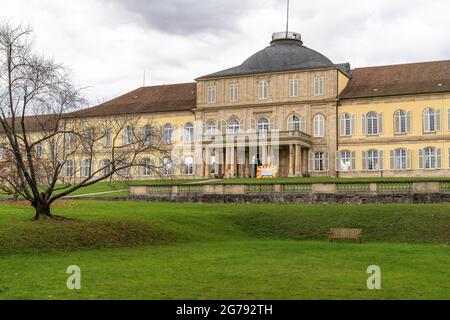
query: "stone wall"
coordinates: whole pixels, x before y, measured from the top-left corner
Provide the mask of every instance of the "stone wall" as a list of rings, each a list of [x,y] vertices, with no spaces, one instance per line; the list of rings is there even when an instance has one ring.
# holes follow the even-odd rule
[[[139,200],[151,202],[169,202],[192,203],[209,203],[232,204],[267,204],[271,203],[284,204],[423,204],[450,203],[450,193],[396,193],[394,194],[230,194],[226,195],[210,194],[192,194],[164,195],[138,196],[131,196],[131,200]]]

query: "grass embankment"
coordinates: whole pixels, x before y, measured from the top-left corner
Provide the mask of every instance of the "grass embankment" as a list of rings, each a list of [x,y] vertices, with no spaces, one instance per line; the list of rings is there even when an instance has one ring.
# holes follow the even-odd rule
[[[27,207],[0,205],[0,299],[24,298],[63,299],[100,298],[105,299],[318,299],[324,298],[389,299],[411,298],[450,299],[450,250],[447,245],[450,241],[450,210],[448,205],[331,206],[156,204],[133,202],[87,202],[80,206],[78,202],[61,202],[53,212],[76,220],[59,222],[31,222],[32,210]],[[331,245],[326,242],[326,233],[329,227],[352,227],[364,229],[365,245],[343,242]],[[383,273],[383,290],[374,292],[367,290],[365,283],[368,276],[365,271],[369,265],[379,265]],[[81,266],[83,291],[71,292],[65,286],[67,265]]]

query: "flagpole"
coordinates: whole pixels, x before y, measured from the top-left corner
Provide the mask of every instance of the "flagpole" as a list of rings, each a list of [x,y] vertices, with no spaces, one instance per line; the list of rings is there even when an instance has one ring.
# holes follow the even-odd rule
[[[287,17],[286,32],[286,38],[288,37],[289,29],[289,18],[290,4],[290,0],[287,0]]]

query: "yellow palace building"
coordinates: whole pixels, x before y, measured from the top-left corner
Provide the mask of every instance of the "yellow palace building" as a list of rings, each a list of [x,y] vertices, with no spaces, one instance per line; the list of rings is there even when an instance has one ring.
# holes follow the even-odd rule
[[[259,166],[274,166],[278,177],[322,176],[327,177],[450,177],[450,61],[442,61],[351,69],[349,63],[334,63],[325,56],[303,45],[300,33],[275,33],[268,47],[254,54],[238,66],[197,78],[196,82],[161,86],[143,87],[100,105],[79,112],[79,117],[92,118],[131,116],[135,115],[162,127],[164,144],[169,148],[182,150],[174,154],[180,166],[167,168],[167,174],[181,178],[212,178],[255,177]],[[133,179],[149,179],[143,173],[135,171]],[[169,165],[171,159],[152,159]]]

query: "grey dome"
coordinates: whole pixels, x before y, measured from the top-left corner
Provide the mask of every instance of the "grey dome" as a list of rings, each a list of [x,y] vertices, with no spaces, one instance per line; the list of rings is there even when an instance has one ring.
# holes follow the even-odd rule
[[[239,66],[235,67],[205,76],[197,79],[218,78],[252,74],[265,73],[300,70],[317,69],[335,67],[341,67],[340,65],[336,65],[326,57],[318,52],[303,45],[300,34],[296,33],[291,33],[287,34],[285,33],[277,33],[273,35],[273,39],[270,46],[258,52],[247,59]]]
[[[295,40],[278,40],[272,42],[270,46],[253,55],[244,62],[240,67],[245,70],[258,72],[273,71],[295,70],[319,68],[327,68],[335,65],[325,56],[303,45],[302,42]]]

